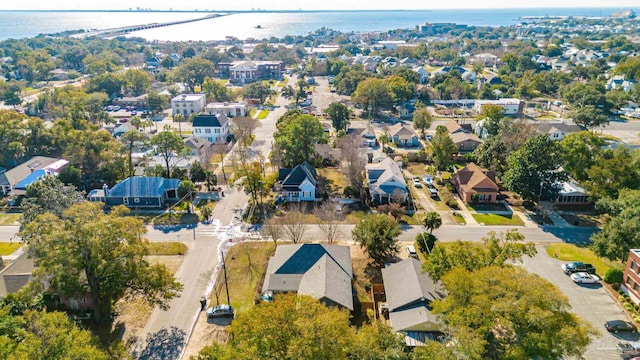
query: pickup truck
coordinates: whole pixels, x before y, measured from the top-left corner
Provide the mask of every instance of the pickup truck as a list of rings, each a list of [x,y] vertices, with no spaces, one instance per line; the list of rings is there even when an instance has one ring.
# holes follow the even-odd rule
[[[629,359],[633,357],[640,356],[640,343],[636,342],[621,342],[617,344],[617,351],[623,359]]]
[[[597,272],[596,271],[595,267],[591,264],[587,264],[580,262],[569,262],[571,263],[566,263],[562,265],[562,269],[565,274],[569,275],[578,272],[586,272],[591,274],[595,274]]]

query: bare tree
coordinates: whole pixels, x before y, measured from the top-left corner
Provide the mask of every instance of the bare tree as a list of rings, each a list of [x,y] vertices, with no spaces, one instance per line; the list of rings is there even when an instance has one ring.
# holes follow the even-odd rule
[[[284,232],[284,226],[282,220],[278,218],[272,217],[267,220],[264,224],[261,230],[262,237],[269,237],[273,241],[275,246],[277,246],[277,242],[282,236]]]
[[[515,120],[508,118],[501,119],[499,134],[506,146],[509,153],[517,149],[525,143],[525,141],[536,133],[536,129],[526,120]]]
[[[231,130],[232,134],[234,135],[241,147],[247,147],[251,145],[252,141],[252,136],[255,129],[260,125],[258,120],[254,119],[250,117],[236,117],[232,119],[233,124]]]
[[[315,209],[316,215],[320,219],[319,225],[320,229],[323,233],[327,239],[328,243],[332,244],[336,240],[340,233],[339,226],[339,222],[342,220],[340,215],[336,211],[334,206],[331,202],[327,201]]]
[[[295,245],[301,241],[304,234],[306,232],[307,226],[304,222],[304,214],[302,213],[302,209],[299,205],[295,210],[289,212],[288,211],[283,223],[284,225],[284,232]]]
[[[353,188],[358,189],[363,189],[364,173],[366,162],[366,158],[362,150],[360,140],[356,134],[349,136],[345,136],[341,138],[338,145],[341,151],[342,163],[342,170]]]
[[[219,159],[224,181],[226,184],[227,178],[224,167],[224,160],[228,152],[228,145],[224,143],[216,143],[216,144],[211,145],[210,150],[214,157],[216,157]]]

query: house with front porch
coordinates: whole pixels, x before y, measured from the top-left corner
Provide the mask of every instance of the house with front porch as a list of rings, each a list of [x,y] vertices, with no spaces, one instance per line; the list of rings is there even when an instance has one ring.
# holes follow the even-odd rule
[[[378,162],[371,163],[366,165],[366,174],[370,197],[372,202],[376,204],[383,204],[392,202],[403,203],[408,199],[408,192],[407,185],[399,165],[392,158],[386,157]]]
[[[388,129],[389,138],[398,146],[403,147],[415,147],[420,145],[419,138],[418,134],[412,127],[408,126],[403,123],[399,123],[392,126]]]
[[[94,202],[102,202],[109,206],[113,206],[124,205],[130,208],[162,208],[167,202],[180,200],[178,198],[177,188],[181,181],[178,179],[168,179],[160,177],[133,176],[123,180],[110,189],[106,183],[102,189],[95,189],[89,192],[88,197],[89,201]]]
[[[305,161],[304,163],[300,164],[293,168],[284,168],[279,170],[279,174],[277,186],[277,190],[279,194],[279,198],[287,202],[294,202],[315,201],[316,196],[317,178],[317,174],[315,168],[309,163]]]
[[[464,168],[457,170],[452,178],[452,182],[462,200],[469,204],[475,201],[483,203],[496,203],[499,189],[496,183],[495,172],[484,170],[479,166],[474,163],[469,163]]]
[[[198,115],[193,118],[193,135],[199,136],[204,138],[213,144],[222,143],[226,142],[229,134],[230,124],[229,118],[223,114],[216,114],[214,115]]]
[[[453,142],[458,150],[459,153],[464,153],[473,152],[476,148],[482,144],[483,140],[478,137],[477,135],[464,132],[458,132],[450,135],[450,137]]]

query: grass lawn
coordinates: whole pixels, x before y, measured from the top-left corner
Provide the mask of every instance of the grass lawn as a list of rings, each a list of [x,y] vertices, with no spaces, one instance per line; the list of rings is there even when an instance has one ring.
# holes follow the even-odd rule
[[[254,117],[255,114],[258,110],[254,108],[252,108],[249,112],[248,116],[250,117]]]
[[[451,173],[449,172],[443,171],[442,170],[441,175],[442,180],[447,180],[451,179]]]
[[[458,224],[465,225],[466,223],[466,221],[462,215],[456,212],[452,216],[453,220]]]
[[[479,203],[475,204],[466,204],[467,208],[474,211],[507,211],[507,208],[502,204],[488,204]]]
[[[508,215],[486,214],[471,214],[478,223],[482,223],[486,225],[503,225],[518,226],[522,226],[525,224],[520,217],[516,215]]]
[[[364,216],[365,216],[369,213],[368,212],[361,210],[357,211],[354,211],[347,214],[346,218],[346,222],[352,224],[356,224],[360,223]]]
[[[425,164],[421,163],[410,163],[408,167],[407,168],[408,171],[415,176],[424,177],[427,173]]]
[[[348,181],[344,175],[340,170],[332,168],[318,168],[317,171],[318,175],[326,179],[327,184],[331,185],[331,186],[336,188],[343,189],[348,185]]]
[[[184,243],[178,242],[151,242],[149,245],[149,251],[150,255],[184,255],[187,251],[187,247]]]
[[[0,213],[0,225],[17,225],[19,222],[21,218],[21,214],[17,213]]]
[[[400,219],[400,221],[405,223],[408,225],[419,225],[421,224],[420,220],[424,219],[424,214],[414,214],[413,216],[405,215]]]
[[[261,110],[259,114],[258,113],[257,118],[258,120],[262,120],[264,119],[268,116],[269,112],[268,110]]]
[[[623,269],[624,267],[622,263],[610,262],[612,261],[598,257],[591,249],[584,247],[579,247],[573,244],[557,243],[546,247],[546,251],[548,255],[556,259],[564,261],[579,261],[595,265],[597,274],[602,278],[610,268],[616,268]]]
[[[12,253],[23,245],[24,244],[19,242],[11,243],[1,242],[0,245],[0,255],[8,255]]]
[[[275,249],[273,242],[245,242],[233,246],[227,253],[225,258],[229,288],[229,295],[231,303],[237,312],[242,312],[246,311],[252,307],[254,303],[254,298],[257,294],[257,287],[259,282],[263,281],[269,258],[274,254]],[[216,284],[210,300],[211,307],[216,305],[216,291],[221,304],[226,302],[226,294],[223,271],[220,271],[216,280]]]

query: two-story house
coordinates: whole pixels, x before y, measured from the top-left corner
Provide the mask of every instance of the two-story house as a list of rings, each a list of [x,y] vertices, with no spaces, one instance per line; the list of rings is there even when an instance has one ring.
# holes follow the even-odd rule
[[[228,117],[222,114],[218,114],[214,115],[198,115],[193,118],[193,135],[202,137],[214,144],[224,142],[226,142],[229,134],[230,121]]]
[[[205,94],[182,94],[175,97],[171,100],[171,107],[173,115],[181,115],[187,117],[193,114],[197,114],[201,113],[204,109],[206,105],[206,98]]]
[[[213,102],[206,105],[205,112],[210,115],[222,114],[228,117],[244,117],[248,113],[247,104],[244,102]]]

